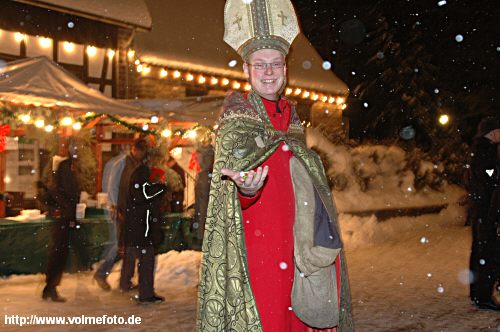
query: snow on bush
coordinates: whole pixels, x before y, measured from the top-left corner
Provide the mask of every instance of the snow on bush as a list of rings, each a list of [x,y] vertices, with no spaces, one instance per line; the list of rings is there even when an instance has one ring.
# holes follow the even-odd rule
[[[374,209],[386,209],[447,204],[458,200],[464,193],[460,187],[451,184],[451,191],[447,190],[448,194],[444,194],[444,188],[450,186],[441,175],[443,169],[442,165],[437,165],[424,159],[424,155],[418,150],[414,150],[409,153],[397,146],[373,145],[366,145],[351,147],[335,145],[314,129],[308,129],[306,137],[306,144],[320,154],[324,163],[328,179],[337,205],[340,211],[358,211]]]

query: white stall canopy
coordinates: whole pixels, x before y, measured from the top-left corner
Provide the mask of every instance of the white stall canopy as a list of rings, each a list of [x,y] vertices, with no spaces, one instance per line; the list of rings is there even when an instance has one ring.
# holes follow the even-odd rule
[[[105,96],[99,91],[91,88],[56,63],[47,58],[43,57],[29,58],[10,62],[0,67],[0,101],[10,102],[15,104],[30,105],[37,107],[55,107],[73,111],[90,112],[128,118],[150,118],[154,113]]]

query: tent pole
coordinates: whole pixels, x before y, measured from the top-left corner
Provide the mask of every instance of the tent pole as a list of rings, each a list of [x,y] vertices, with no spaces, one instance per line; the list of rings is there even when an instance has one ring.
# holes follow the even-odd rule
[[[101,140],[102,140],[104,136],[104,132],[103,127],[101,124],[97,124],[96,127],[96,135],[95,154],[97,163],[96,172],[96,194],[102,191],[102,173],[103,167],[102,148],[102,144]]]
[[[0,151],[0,193],[5,193],[6,186],[5,185],[6,165],[6,151],[2,151],[1,153]],[[6,201],[6,197],[2,197],[4,198],[0,201],[0,218],[4,218],[5,216]]]

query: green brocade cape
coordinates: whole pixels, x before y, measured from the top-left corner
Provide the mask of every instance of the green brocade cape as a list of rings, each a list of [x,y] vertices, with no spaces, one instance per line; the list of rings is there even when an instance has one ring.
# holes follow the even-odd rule
[[[250,284],[241,208],[236,187],[232,181],[221,178],[221,168],[246,171],[254,169],[272,155],[282,142],[286,143],[297,159],[305,165],[314,186],[325,204],[334,224],[338,228],[335,208],[327,182],[323,166],[319,156],[305,145],[304,132],[292,102],[292,111],[290,124],[287,132],[275,130],[270,121],[261,99],[255,92],[251,91],[246,99],[241,93],[233,92],[226,98],[223,111],[219,119],[215,151],[215,159],[212,177],[202,252],[198,301],[197,331],[203,332],[214,331],[236,331],[240,332],[263,331],[259,315]],[[342,250],[340,256],[341,260],[340,283],[341,290],[339,320],[339,331],[353,331],[350,295],[344,256]]]

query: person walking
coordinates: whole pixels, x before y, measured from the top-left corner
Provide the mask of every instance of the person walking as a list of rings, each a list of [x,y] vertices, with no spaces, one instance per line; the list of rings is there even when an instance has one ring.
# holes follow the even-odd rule
[[[119,227],[117,219],[117,211],[116,209],[118,196],[119,184],[124,167],[128,146],[126,145],[119,145],[120,150],[119,154],[110,159],[105,165],[102,177],[102,188],[103,192],[107,193],[107,206],[106,211],[107,219],[111,221],[108,225],[108,246],[103,255],[103,259],[93,276],[94,279],[101,288],[106,291],[111,290],[111,287],[107,281],[107,279],[114,265],[120,258],[118,254],[118,245],[117,234],[119,231]]]
[[[78,236],[72,236],[74,232],[80,231],[76,226],[76,206],[79,200],[79,186],[75,172],[76,168],[76,160],[78,151],[75,137],[70,137],[67,142],[61,145],[60,156],[54,156],[51,170],[49,177],[53,184],[48,184],[49,194],[51,198],[48,205],[50,218],[54,220],[52,227],[52,246],[49,254],[49,258],[46,271],[46,284],[42,293],[42,298],[46,300],[50,299],[55,302],[66,302],[65,298],[60,296],[56,288],[60,284],[64,270],[66,266],[69,249],[70,237],[77,240]],[[87,263],[84,252],[81,249],[80,258]],[[75,244],[74,248],[82,248]]]
[[[122,258],[125,250],[123,236],[123,225],[125,221],[125,215],[128,192],[130,184],[130,177],[133,172],[143,161],[146,156],[148,149],[148,142],[142,137],[134,140],[129,154],[118,158],[110,167],[110,177],[107,186],[108,197],[110,213],[115,223],[116,237],[116,246],[112,245],[106,255],[105,259],[97,269],[94,278],[99,286],[104,290],[110,290],[112,286],[106,281],[115,263]],[[129,291],[138,288],[129,281],[129,286],[119,289],[123,291]]]
[[[470,271],[471,275],[470,288],[470,298],[478,308],[499,311],[500,307],[492,302],[492,294],[495,281],[494,274],[495,269],[494,262],[498,259],[495,255],[495,244],[497,237],[497,229],[494,219],[488,216],[491,206],[493,193],[499,185],[499,175],[497,145],[500,141],[500,124],[498,118],[490,116],[482,119],[480,123],[471,148],[469,210],[472,227],[472,243],[470,259]]]

